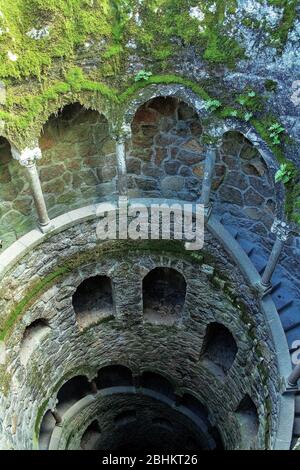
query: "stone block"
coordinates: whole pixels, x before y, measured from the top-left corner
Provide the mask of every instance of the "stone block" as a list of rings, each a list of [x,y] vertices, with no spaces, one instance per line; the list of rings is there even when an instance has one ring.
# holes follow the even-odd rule
[[[183,177],[181,176],[166,176],[161,182],[161,187],[163,192],[168,191],[174,191],[176,192],[182,190],[184,186],[185,181]]]
[[[175,175],[177,174],[180,167],[180,162],[179,162],[176,160],[169,160],[164,163],[164,166],[166,174],[171,175]]]
[[[243,205],[243,197],[240,191],[237,189],[233,187],[225,185],[223,185],[219,191],[220,197],[223,202],[227,202],[241,206]]]

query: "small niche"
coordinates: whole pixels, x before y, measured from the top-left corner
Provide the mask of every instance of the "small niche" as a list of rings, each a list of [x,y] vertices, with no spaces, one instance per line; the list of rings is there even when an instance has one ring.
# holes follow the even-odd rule
[[[108,319],[113,316],[114,312],[113,302],[112,287],[110,277],[97,275],[99,276],[92,277],[85,280],[79,285],[73,296],[73,305],[79,327],[84,328],[93,324],[98,324],[101,320]]]
[[[82,450],[97,450],[98,444],[101,436],[101,432],[99,424],[97,420],[94,420],[87,428],[82,436],[80,446]]]
[[[20,359],[21,363],[24,365],[26,364],[33,351],[41,344],[43,340],[51,330],[49,326],[47,321],[43,319],[38,319],[33,322],[28,326],[26,328],[21,342]]]
[[[232,334],[226,327],[221,324],[215,322],[208,325],[201,353],[200,359],[204,366],[220,379],[224,379],[232,366],[238,350],[236,342]]]
[[[181,315],[185,304],[186,288],[186,282],[183,276],[176,270],[172,268],[155,268],[144,277],[143,284],[143,294],[144,316],[147,321],[156,324],[172,325]]]
[[[245,396],[240,403],[236,411],[236,416],[240,425],[240,430],[242,437],[242,444],[243,448],[250,448],[254,441],[257,435],[259,426],[259,421],[258,416],[257,409],[253,401],[249,395],[245,395]]]
[[[126,410],[119,414],[115,417],[114,422],[117,427],[125,426],[132,423],[136,421],[136,411],[134,410]]]

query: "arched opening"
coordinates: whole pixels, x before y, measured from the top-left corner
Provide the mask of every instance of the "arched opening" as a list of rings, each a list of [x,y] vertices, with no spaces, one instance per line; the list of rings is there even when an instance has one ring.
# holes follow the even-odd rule
[[[240,427],[240,431],[242,438],[242,442],[243,448],[250,448],[253,444],[258,432],[259,424],[257,409],[253,401],[247,393],[241,401],[236,411],[235,415],[239,423]]]
[[[197,113],[184,102],[172,97],[157,97],[147,102],[138,109],[132,123],[132,144],[128,154],[127,167],[129,178],[129,195],[134,196],[145,195],[155,197],[177,198],[190,201],[197,200],[201,194],[205,153],[199,142],[202,132],[202,128]]]
[[[112,365],[101,368],[98,372],[97,378],[95,379],[98,389],[103,389],[112,387],[125,386],[132,386],[133,384],[132,375],[131,371],[127,367],[120,365]]]
[[[119,427],[128,425],[128,424],[132,423],[137,420],[136,411],[134,410],[126,410],[121,413],[117,415],[114,419],[115,426]]]
[[[80,400],[86,396],[91,393],[91,386],[86,376],[76,376],[67,381],[60,389],[57,394],[58,403],[56,407],[61,416],[73,405]]]
[[[36,215],[30,187],[25,168],[17,161],[13,159],[11,152],[11,146],[6,138],[0,136],[0,204],[1,208],[0,215],[0,231],[4,249],[6,248],[17,239],[28,231],[34,228],[36,224]]]
[[[43,340],[48,334],[51,330],[47,321],[43,319],[37,319],[28,326],[26,327],[21,343],[20,356],[20,360],[23,365],[27,365],[26,364],[29,358],[35,349],[41,345]]]
[[[115,193],[116,189],[116,168],[115,145],[109,135],[109,126],[105,117],[98,112],[90,109],[85,109],[79,102],[67,105],[55,114],[51,115],[43,128],[40,140],[40,146],[44,155],[39,164],[39,169],[42,187],[48,209],[49,215],[52,218],[76,208],[98,202]]]
[[[82,328],[95,324],[102,320],[113,316],[114,312],[112,286],[111,279],[106,276],[102,276],[98,275],[84,280],[78,287],[75,293],[74,293],[72,301],[78,324]]]
[[[216,168],[216,173],[213,184],[216,202],[215,203],[215,209],[221,213],[224,222],[230,224],[234,224],[234,220],[240,221],[241,216],[248,219],[247,229],[251,228],[250,220],[252,221],[253,231],[267,236],[275,215],[276,205],[276,201],[274,177],[270,172],[264,160],[255,146],[239,132],[235,131],[231,131],[224,134],[223,138],[223,142],[218,153]]]
[[[56,422],[50,409],[45,414],[41,423],[39,435],[39,450],[48,450],[51,438],[51,436],[56,424]]]
[[[224,380],[224,378],[232,366],[238,350],[236,342],[230,331],[223,325],[214,321],[207,326],[206,334],[204,340],[200,358],[203,365],[219,378]]]
[[[146,275],[143,281],[143,296],[144,318],[148,321],[155,324],[164,324],[168,325],[172,324],[178,319],[179,319],[183,311],[186,293],[186,282],[181,273],[174,269],[170,268],[161,267],[159,268],[155,268]]]
[[[206,407],[196,398],[193,395],[185,393],[181,399],[180,401],[180,405],[185,407],[203,420],[206,420],[208,417],[208,411]]]
[[[101,431],[98,420],[94,420],[88,427],[83,434],[81,440],[81,442],[80,446],[82,450],[93,450],[97,449],[101,436]]]
[[[141,387],[150,389],[164,395],[172,400],[175,400],[174,388],[170,381],[161,375],[151,371],[146,371],[142,374],[140,383]]]

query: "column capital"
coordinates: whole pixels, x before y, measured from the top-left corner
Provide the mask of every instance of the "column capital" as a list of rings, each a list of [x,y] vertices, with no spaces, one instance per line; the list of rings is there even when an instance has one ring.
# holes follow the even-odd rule
[[[25,167],[29,167],[33,166],[36,162],[37,160],[41,159],[42,155],[42,153],[40,147],[38,146],[31,148],[28,147],[20,151],[20,150],[13,146],[12,145],[12,150],[11,148],[13,158],[18,161],[21,165]]]
[[[126,143],[126,141],[130,139],[132,134],[131,127],[129,124],[125,124],[125,123],[121,125],[123,126],[117,127],[115,127],[111,129],[111,133],[110,133],[113,140],[114,140],[118,143]]]
[[[286,242],[291,235],[296,234],[294,235],[299,234],[299,233],[294,224],[289,224],[276,218],[273,223],[271,229],[271,233],[275,234],[277,238],[278,239],[282,242]]]

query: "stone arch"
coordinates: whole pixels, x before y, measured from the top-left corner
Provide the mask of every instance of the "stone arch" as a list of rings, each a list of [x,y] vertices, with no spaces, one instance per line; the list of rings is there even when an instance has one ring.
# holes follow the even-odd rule
[[[12,243],[27,232],[35,227],[36,223],[36,218],[34,205],[29,182],[27,178],[26,171],[12,156],[12,144],[4,137],[0,136],[0,204],[1,208],[0,215],[0,237],[3,241],[3,247],[6,248]]]
[[[140,379],[140,383],[141,387],[150,389],[155,391],[169,398],[170,399],[175,401],[175,396],[173,384],[164,376],[154,371],[147,370],[143,371]]]
[[[168,267],[154,267],[143,279],[143,305],[144,317],[147,321],[160,324],[172,324],[182,316],[184,308],[186,295],[187,285],[185,278],[178,270]]]
[[[73,102],[60,109],[56,114],[52,114],[44,125],[39,141],[43,156],[39,164],[39,169],[42,186],[50,218],[55,217],[71,209],[75,209],[81,206],[99,202],[116,194],[116,177],[117,173],[115,151],[115,145],[110,136],[109,124],[104,115],[90,108],[85,108],[80,102]]]
[[[236,410],[235,415],[239,424],[243,443],[245,448],[251,448],[254,442],[258,432],[259,428],[259,421],[257,408],[250,396],[247,393],[242,399],[239,404]]]
[[[128,149],[127,158],[128,192],[130,196],[162,197],[194,201],[199,199],[201,195],[205,155],[201,140],[203,129],[195,103],[190,100],[182,100],[180,95],[172,94],[158,94],[150,99],[144,101],[136,110],[131,122],[131,141]]]
[[[215,210],[219,213],[226,217],[227,223],[232,223],[234,226],[234,219],[240,219],[236,223],[249,229],[253,232],[268,238],[270,229],[274,219],[278,213],[278,206],[277,191],[274,179],[274,174],[270,169],[256,146],[239,131],[234,130],[223,133],[223,138],[222,145],[220,145],[216,164],[216,170],[213,182],[213,197],[215,201]]]
[[[122,386],[132,386],[133,384],[132,372],[129,368],[123,365],[118,364],[112,364],[101,368],[98,372],[95,381],[99,390],[106,388]]]
[[[95,275],[97,276],[90,277],[84,280],[77,288],[72,297],[72,302],[76,317],[77,322],[80,327],[83,328],[96,323],[106,318],[108,318],[114,315],[114,301],[112,281],[111,281],[110,277],[103,275]]]
[[[84,432],[81,438],[80,446],[82,450],[92,450],[96,448],[97,448],[97,442],[98,442],[101,435],[101,431],[99,423],[97,419],[94,419],[89,425]]]
[[[42,343],[43,339],[47,336],[51,329],[47,320],[39,318],[34,321],[29,325],[25,329],[21,342],[20,353],[20,360],[23,365],[26,365],[27,362],[36,347],[37,348]]]
[[[124,128],[129,130],[137,110],[147,102],[154,98],[163,97],[172,97],[184,102],[195,110],[200,118],[209,115],[206,109],[205,100],[195,93],[189,88],[183,85],[174,83],[174,84],[165,85],[165,84],[150,85],[139,91],[137,93],[131,100],[124,112],[123,122]]]
[[[222,324],[217,322],[212,322],[207,325],[206,332],[200,355],[200,359],[203,365],[211,371],[216,376],[223,380],[226,376],[233,364],[238,351],[237,343],[230,330]]]
[[[66,411],[68,409],[78,401],[87,395],[91,394],[91,387],[88,378],[84,375],[76,375],[71,378],[64,383],[59,389],[57,393],[57,404],[56,408],[62,416]]]

